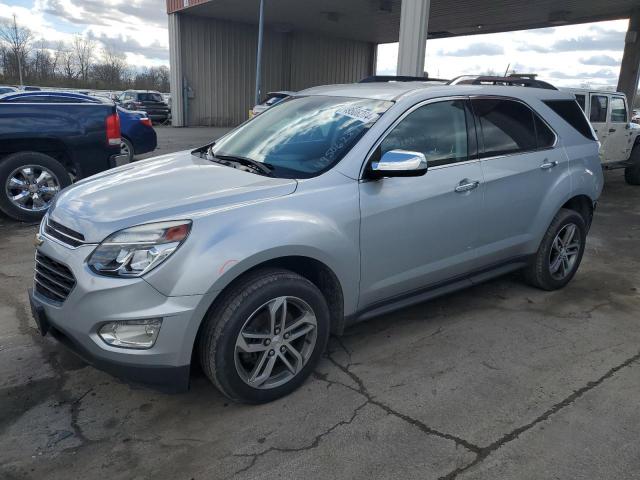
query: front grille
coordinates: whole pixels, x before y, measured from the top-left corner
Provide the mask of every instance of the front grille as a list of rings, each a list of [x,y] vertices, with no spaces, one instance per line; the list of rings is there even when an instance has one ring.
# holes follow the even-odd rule
[[[55,302],[60,303],[64,302],[74,287],[76,283],[74,276],[70,269],[66,266],[39,252],[36,252],[35,263],[34,287],[37,293]]]
[[[60,224],[48,218],[47,219],[44,230],[47,235],[60,241],[65,244],[73,247],[77,247],[84,244],[85,238],[82,234]]]

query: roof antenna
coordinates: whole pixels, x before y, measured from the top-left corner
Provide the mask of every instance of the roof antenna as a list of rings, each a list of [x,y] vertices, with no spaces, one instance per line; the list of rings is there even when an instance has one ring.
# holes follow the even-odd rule
[[[508,77],[509,67],[510,69],[510,63],[509,63],[505,72],[504,76],[505,78]]]

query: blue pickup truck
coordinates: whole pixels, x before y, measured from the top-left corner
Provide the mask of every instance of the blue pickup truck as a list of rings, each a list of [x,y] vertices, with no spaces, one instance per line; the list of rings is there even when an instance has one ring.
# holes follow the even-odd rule
[[[0,95],[0,210],[14,219],[29,222],[36,222],[42,217],[59,191],[75,181],[128,162],[128,155],[121,155],[121,135],[120,120],[114,103],[107,100],[84,102],[71,98],[61,101],[59,92],[53,93],[43,91]]]

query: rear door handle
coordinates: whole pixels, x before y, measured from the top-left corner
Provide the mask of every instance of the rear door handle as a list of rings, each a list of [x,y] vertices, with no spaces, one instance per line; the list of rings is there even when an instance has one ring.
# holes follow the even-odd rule
[[[613,133],[616,132],[616,129],[611,128],[610,130],[609,128],[609,133]]]
[[[455,193],[456,192],[460,193],[472,190],[478,187],[478,186],[480,182],[478,181],[472,181],[468,179],[463,179],[455,189]]]
[[[553,168],[558,165],[558,161],[552,161],[550,162],[545,160],[545,164],[544,162],[540,167],[541,169],[545,170]]]

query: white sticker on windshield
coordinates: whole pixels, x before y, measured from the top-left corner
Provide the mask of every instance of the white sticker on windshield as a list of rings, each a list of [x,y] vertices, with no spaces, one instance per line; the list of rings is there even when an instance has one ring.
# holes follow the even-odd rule
[[[368,123],[376,121],[380,115],[369,110],[356,106],[352,106],[350,107],[345,107],[340,109],[335,113],[342,115],[358,120],[364,123]]]

